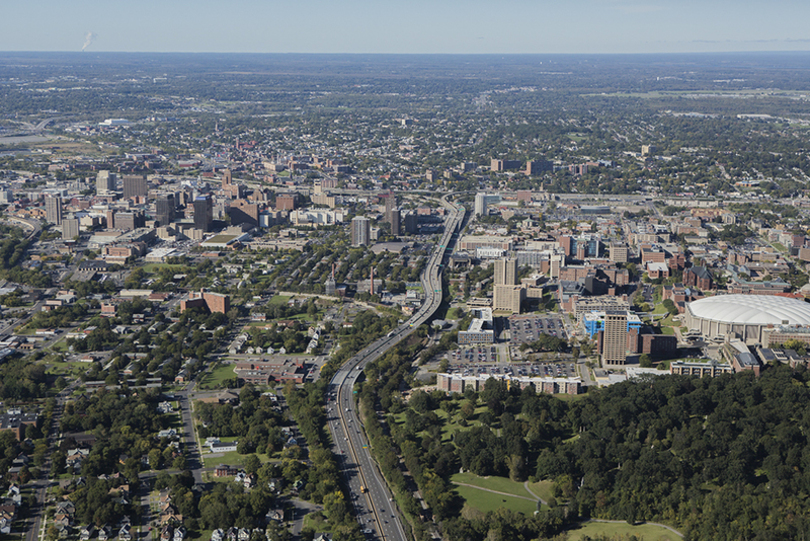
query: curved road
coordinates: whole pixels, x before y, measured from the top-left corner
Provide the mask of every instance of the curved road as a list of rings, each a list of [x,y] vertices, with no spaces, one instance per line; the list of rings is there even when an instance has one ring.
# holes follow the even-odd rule
[[[327,407],[327,421],[334,441],[333,450],[338,456],[339,464],[346,479],[353,507],[362,530],[372,539],[383,539],[395,541],[407,541],[401,520],[394,507],[393,498],[371,456],[360,422],[352,395],[354,385],[366,364],[375,361],[431,317],[439,307],[443,299],[441,278],[442,262],[462,223],[466,212],[463,206],[450,203],[446,195],[441,204],[449,210],[445,223],[445,231],[439,244],[433,252],[421,278],[426,299],[419,310],[407,321],[361,351],[341,368],[334,376],[328,388]]]

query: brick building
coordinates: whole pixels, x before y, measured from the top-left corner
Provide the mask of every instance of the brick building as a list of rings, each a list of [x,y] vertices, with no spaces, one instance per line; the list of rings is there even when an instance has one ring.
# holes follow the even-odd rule
[[[226,295],[208,292],[202,290],[199,292],[190,292],[188,299],[181,301],[180,306],[181,312],[189,308],[203,307],[207,309],[212,313],[216,312],[225,314],[229,309],[230,297]]]

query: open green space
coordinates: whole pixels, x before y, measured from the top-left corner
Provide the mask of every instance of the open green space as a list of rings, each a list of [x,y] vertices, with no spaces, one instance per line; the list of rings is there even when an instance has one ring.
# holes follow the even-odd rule
[[[507,478],[495,476],[481,477],[469,472],[458,473],[451,476],[451,481],[455,483],[462,483],[500,492],[511,494],[517,496],[532,498],[533,496],[527,491],[522,483],[513,481]]]
[[[227,380],[235,377],[234,368],[234,364],[222,364],[206,373],[200,383],[200,388],[215,388],[219,387]]]
[[[267,305],[279,305],[286,304],[293,296],[277,295],[271,298],[267,303]]]
[[[166,268],[174,270],[181,270],[186,266],[181,264],[155,263],[148,263],[143,266],[144,272],[152,274],[159,272],[160,269]]]
[[[545,501],[549,501],[553,496],[553,492],[554,482],[546,480],[533,483],[529,483],[529,487],[533,493],[537,495],[541,499]]]
[[[455,489],[462,498],[472,507],[484,513],[497,510],[502,507],[524,514],[528,516],[532,515],[537,508],[536,503],[525,499],[491,493],[486,491],[475,488],[461,486],[457,486]]]
[[[316,512],[310,513],[304,516],[303,524],[305,529],[308,528],[318,532],[331,532],[332,528],[321,512]]]
[[[205,468],[215,467],[220,464],[226,464],[232,466],[241,466],[244,460],[247,455],[242,455],[235,451],[223,453],[215,453],[219,456],[212,456],[210,453],[202,455]],[[256,453],[256,454],[262,463],[267,462],[270,460],[268,456],[269,455]]]
[[[612,538],[623,536],[627,538],[632,535],[641,540],[646,541],[675,541],[683,538],[662,527],[648,524],[644,524],[632,526],[626,523],[614,523],[588,522],[568,531],[568,541],[580,541],[586,537],[595,538],[602,535]]]

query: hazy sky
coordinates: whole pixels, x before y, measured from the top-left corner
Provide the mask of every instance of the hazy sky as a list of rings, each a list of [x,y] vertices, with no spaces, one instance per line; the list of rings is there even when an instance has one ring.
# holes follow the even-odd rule
[[[0,51],[80,51],[89,32],[95,34],[87,51],[170,52],[429,53],[616,53],[810,50],[810,2],[804,0],[489,0],[130,0],[2,0],[0,12]]]

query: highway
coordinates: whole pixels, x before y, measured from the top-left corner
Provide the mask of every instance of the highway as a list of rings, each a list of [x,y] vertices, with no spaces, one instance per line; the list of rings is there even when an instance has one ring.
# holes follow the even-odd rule
[[[421,277],[425,298],[421,307],[411,318],[361,351],[349,361],[335,374],[328,387],[327,408],[328,425],[334,441],[333,451],[338,455],[339,464],[346,479],[352,504],[363,531],[369,539],[382,539],[394,541],[407,541],[402,522],[393,502],[393,495],[385,483],[370,453],[353,398],[353,387],[367,364],[376,360],[426,322],[438,309],[443,299],[441,276],[444,258],[462,223],[466,212],[464,207],[449,202],[446,195],[441,204],[449,211],[445,223],[445,232],[430,257]]]

